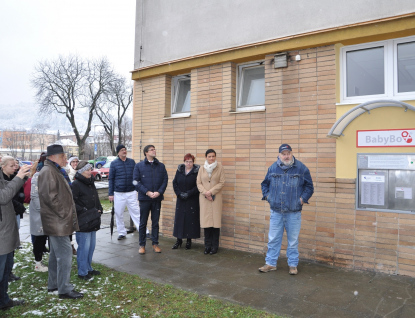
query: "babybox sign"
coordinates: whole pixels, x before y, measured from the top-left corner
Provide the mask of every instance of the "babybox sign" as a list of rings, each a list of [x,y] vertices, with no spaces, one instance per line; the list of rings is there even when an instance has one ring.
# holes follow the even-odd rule
[[[357,147],[415,147],[415,129],[396,129],[392,130],[361,130],[357,131]]]

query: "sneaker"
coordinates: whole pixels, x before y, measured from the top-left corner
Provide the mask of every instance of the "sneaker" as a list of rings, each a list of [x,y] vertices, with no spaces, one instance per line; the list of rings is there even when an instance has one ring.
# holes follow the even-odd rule
[[[265,264],[265,265],[259,268],[259,271],[264,273],[272,271],[276,271],[277,269],[277,267],[275,266],[271,266],[267,264]]]
[[[289,266],[289,274],[292,275],[297,275],[298,273],[297,267]]]
[[[21,278],[15,275],[11,272],[10,273],[9,277],[8,282],[13,282],[21,279]]]
[[[36,262],[35,267],[35,271],[40,272],[46,272],[48,271],[48,267],[43,264],[40,262]]]
[[[118,240],[122,240],[126,238],[126,236],[124,235],[119,235],[118,238]]]
[[[7,310],[13,307],[18,306],[24,304],[24,300],[9,300],[9,302],[5,305],[1,307],[0,306],[0,310]]]
[[[88,274],[84,276],[80,275],[78,275],[78,279],[79,278],[83,280],[87,281],[93,278],[92,277],[92,276]]]
[[[92,276],[96,275],[100,275],[101,273],[102,272],[95,270],[91,270],[93,271],[88,271],[88,274]]]

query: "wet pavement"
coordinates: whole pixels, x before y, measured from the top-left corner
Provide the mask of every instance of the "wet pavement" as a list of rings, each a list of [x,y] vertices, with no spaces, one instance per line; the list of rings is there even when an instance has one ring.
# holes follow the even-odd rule
[[[415,279],[405,276],[395,276],[371,272],[349,271],[300,260],[298,276],[289,276],[286,260],[281,258],[278,262],[278,271],[261,274],[257,269],[265,263],[263,255],[225,249],[220,249],[217,255],[203,255],[203,244],[193,244],[192,249],[186,251],[184,247],[174,250],[170,249],[176,240],[160,237],[161,254],[154,253],[151,248],[151,241],[147,240],[147,251],[145,255],[138,255],[138,232],[128,234],[126,240],[118,241],[116,229],[111,240],[108,215],[103,215],[103,228],[97,232],[97,244],[93,260],[116,270],[133,274],[164,284],[169,284],[182,289],[274,313],[279,315],[291,317],[392,317],[415,318]],[[30,242],[29,227],[29,215],[22,220],[20,233],[22,241]]]

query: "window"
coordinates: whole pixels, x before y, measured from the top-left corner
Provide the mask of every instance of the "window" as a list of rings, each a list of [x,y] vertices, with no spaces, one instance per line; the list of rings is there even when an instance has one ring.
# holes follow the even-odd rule
[[[381,98],[389,98],[401,100],[415,99],[415,37],[397,39],[343,47],[341,53],[341,101],[345,103],[358,103]]]
[[[238,88],[239,92],[238,97],[238,107],[239,109],[247,107],[260,106],[264,107],[265,103],[265,69],[262,62],[247,64],[238,66]]]
[[[190,75],[180,75],[182,76],[177,76],[173,78],[172,83],[172,113],[171,111],[172,117],[176,115],[187,115],[190,113],[191,91],[191,84]]]

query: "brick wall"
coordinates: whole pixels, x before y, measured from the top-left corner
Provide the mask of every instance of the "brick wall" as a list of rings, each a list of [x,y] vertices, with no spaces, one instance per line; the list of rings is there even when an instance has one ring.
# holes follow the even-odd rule
[[[269,205],[262,200],[260,185],[268,168],[277,158],[278,146],[285,141],[293,147],[295,156],[309,167],[315,186],[315,192],[309,205],[304,206],[300,239],[300,257],[338,266],[411,275],[415,260],[413,256],[415,219],[407,214],[355,211],[355,180],[336,178],[335,164],[336,148],[335,140],[325,137],[336,119],[336,70],[334,45],[291,52],[292,57],[287,68],[275,69],[273,65],[273,55],[265,56],[266,111],[258,112],[235,113],[237,83],[236,66],[232,62],[191,70],[191,117],[170,119],[171,91],[171,76],[165,75],[134,82],[134,106],[133,153],[134,159],[142,158],[139,145],[154,144],[158,152],[157,157],[166,164],[169,176],[169,182],[162,208],[161,233],[166,236],[172,236],[176,199],[171,184],[178,164],[182,163],[184,154],[190,152],[196,156],[196,164],[204,164],[204,152],[209,148],[216,149],[219,161],[224,165],[226,177],[220,246],[234,249],[257,252],[266,252],[269,218]],[[299,63],[293,59],[296,54],[300,54],[302,59]]]

